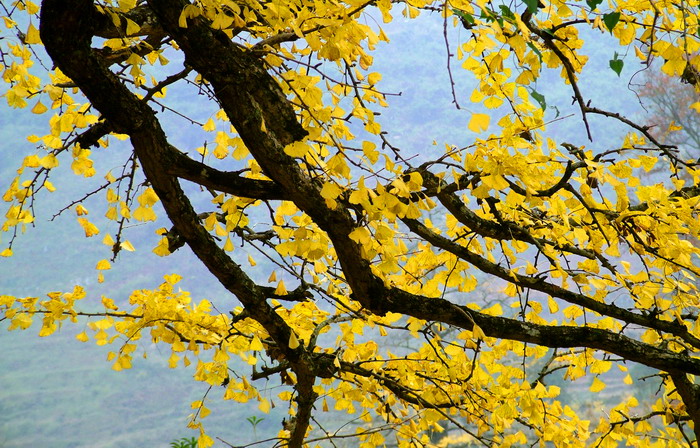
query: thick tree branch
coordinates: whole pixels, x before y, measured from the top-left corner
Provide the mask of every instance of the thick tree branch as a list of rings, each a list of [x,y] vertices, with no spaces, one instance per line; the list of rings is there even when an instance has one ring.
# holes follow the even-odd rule
[[[107,39],[140,36],[164,36],[165,34],[152,10],[148,5],[142,4],[126,12],[119,12],[115,10],[109,11],[120,18],[120,25],[116,26],[109,14],[102,14],[98,13],[99,16],[93,25],[94,27],[92,31],[94,35]],[[132,35],[127,34],[127,19],[132,21],[139,26],[138,32]]]
[[[168,168],[168,172],[173,175],[213,190],[241,197],[264,200],[288,200],[288,195],[279,185],[271,181],[246,178],[235,172],[227,172],[218,170],[189,157],[175,148],[171,146],[174,158],[173,165]]]
[[[686,412],[695,423],[694,433],[695,432],[696,441],[700,441],[700,425],[696,424],[700,421],[700,385],[694,384],[688,377],[686,373],[682,372],[671,372],[671,377],[678,392],[682,398],[686,408]]]
[[[182,1],[148,0],[159,17],[164,28],[174,37],[185,54],[187,63],[204,76],[211,84],[224,110],[251,153],[256,159],[268,177],[281,186],[298,207],[309,215],[319,227],[327,232],[332,241],[347,280],[357,299],[368,309],[381,313],[382,282],[371,274],[368,261],[362,257],[360,247],[349,236],[356,224],[348,211],[340,208],[332,210],[325,206],[325,201],[320,194],[320,186],[301,170],[295,159],[284,152],[284,146],[303,138],[306,133],[297,120],[291,104],[286,98],[277,83],[265,69],[264,63],[254,54],[232,43],[223,32],[212,29],[203,18],[189,20],[187,28],[179,28],[178,21],[180,12],[188,2]],[[219,64],[210,64],[215,59]]]
[[[472,264],[482,271],[524,288],[532,289],[599,313],[605,316],[609,316],[627,323],[640,325],[647,328],[652,328],[675,335],[695,347],[700,348],[700,340],[689,332],[686,326],[677,322],[663,321],[651,316],[641,315],[616,306],[604,303],[579,293],[573,292],[548,282],[539,277],[531,277],[515,273],[472,252],[466,248],[432,231],[416,220],[404,219],[403,221],[411,231],[422,237],[435,246],[447,251]]]
[[[390,303],[390,311],[412,316],[424,320],[441,322],[469,330],[476,324],[490,337],[520,341],[552,348],[565,348],[584,347],[596,349],[615,354],[629,360],[667,372],[685,372],[697,375],[700,371],[700,359],[647,344],[617,333],[591,327],[554,326],[540,325],[507,318],[486,315],[452,303],[444,299],[426,297],[408,293],[397,288],[391,288],[388,292]]]
[[[166,167],[171,166],[178,157],[169,144],[152,110],[132,93],[109,71],[100,58],[94,55],[90,47],[96,10],[91,0],[45,0],[42,5],[40,33],[47,51],[59,68],[77,84],[92,103],[118,131],[130,135],[135,152],[143,167],[144,173],[158,195],[169,217],[182,237],[205,265],[227,289],[237,296],[253,318],[259,322],[282,349],[287,359],[293,364],[298,364],[305,348],[289,349],[291,329],[266,301],[265,293],[226,255],[200,223],[196,213],[175,176],[168,174]]]

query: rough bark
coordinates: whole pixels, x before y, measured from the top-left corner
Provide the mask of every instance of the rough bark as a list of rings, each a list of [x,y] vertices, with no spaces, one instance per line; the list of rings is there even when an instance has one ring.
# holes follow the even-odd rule
[[[268,291],[253,282],[246,274],[218,245],[202,225],[179,181],[184,179],[218,191],[264,200],[290,199],[329,235],[352,294],[370,313],[383,314],[390,311],[430,321],[435,321],[470,330],[476,323],[489,337],[509,339],[555,348],[584,347],[600,350],[671,373],[690,411],[690,417],[700,424],[700,401],[696,386],[689,383],[686,374],[700,375],[700,361],[685,354],[653,346],[613,332],[588,327],[546,326],[482,314],[446,300],[419,296],[385,284],[372,273],[369,261],[363,258],[361,248],[348,236],[358,225],[347,208],[329,209],[320,193],[321,186],[301,169],[297,160],[283,152],[286,145],[304,138],[306,134],[291,104],[257,54],[233,43],[223,32],[213,30],[203,18],[191,19],[186,29],[178,26],[179,13],[188,2],[181,0],[150,0],[133,17],[173,38],[185,54],[187,63],[211,83],[218,101],[251,153],[271,181],[248,180],[235,173],[222,172],[191,159],[170,145],[152,109],[132,93],[108,68],[109,63],[89,46],[94,35],[109,36],[114,33],[90,0],[43,0],[42,5],[41,37],[52,60],[81,90],[106,119],[106,130],[128,134],[148,180],[154,188],[177,232],[214,276],[240,300],[249,314],[265,328],[297,376],[298,413],[288,445],[296,448],[303,444],[315,398],[313,386],[317,377],[327,378],[337,374],[327,354],[311,354],[303,347],[289,349],[291,329],[266,301]],[[632,312],[559,287],[536,277],[514,276],[506,269],[477,256],[458,244],[433,233],[418,221],[403,220],[409,230],[434,246],[450,252],[492,275],[623,321],[675,335],[694,347],[700,347],[700,341],[682,324]],[[484,220],[471,211],[453,194],[446,190],[436,194],[445,207],[475,231],[489,237],[516,237],[528,242],[531,238],[525,229],[512,228],[507,232],[495,222]],[[425,188],[439,191],[434,179],[428,179]]]

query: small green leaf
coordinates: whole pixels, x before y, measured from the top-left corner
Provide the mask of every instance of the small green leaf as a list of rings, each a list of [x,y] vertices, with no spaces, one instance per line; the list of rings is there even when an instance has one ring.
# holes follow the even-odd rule
[[[611,33],[612,33],[612,31],[619,21],[620,17],[620,13],[618,12],[612,12],[603,15],[603,21],[606,26]]]
[[[542,110],[546,110],[546,100],[544,96],[535,90],[534,89],[530,89],[531,96],[538,102]]]
[[[465,29],[471,29],[475,24],[474,17],[470,14],[465,12],[458,9],[452,9],[452,11],[460,20]]]
[[[561,113],[557,106],[550,106],[550,108],[555,110],[555,115],[554,119],[558,119],[561,114]]]
[[[586,0],[587,5],[591,8],[591,11],[595,10],[602,2],[604,0]]]
[[[498,21],[502,22],[502,18],[495,13],[495,12],[490,10],[486,8],[482,8],[480,18],[484,20],[489,23],[493,22]]]
[[[535,14],[537,12],[538,6],[538,2],[541,0],[523,0],[523,1],[527,7],[527,9],[531,14]]]
[[[515,19],[515,16],[513,12],[505,5],[499,5],[499,7],[502,13],[502,17],[513,20]]]
[[[452,12],[456,15],[462,20],[466,21],[471,24],[475,24],[474,19],[472,15],[464,11],[457,9],[452,9]]]
[[[616,52],[614,58],[609,61],[609,65],[610,67],[618,76],[619,77],[624,66],[624,61],[620,59],[618,59],[618,55]]]

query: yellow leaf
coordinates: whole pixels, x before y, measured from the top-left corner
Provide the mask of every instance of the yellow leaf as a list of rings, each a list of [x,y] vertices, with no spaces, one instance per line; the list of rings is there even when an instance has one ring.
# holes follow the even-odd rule
[[[118,310],[118,307],[117,307],[112,299],[104,296],[102,296],[101,301],[103,305],[106,309],[114,311]]]
[[[295,349],[299,347],[300,345],[299,341],[295,333],[292,331],[290,334],[289,344],[288,345],[290,349]]]
[[[40,101],[39,100],[31,110],[32,113],[37,114],[42,114],[44,113],[49,109]]]
[[[373,164],[377,162],[379,158],[379,153],[376,149],[376,144],[372,142],[363,141],[362,145],[362,149],[364,154],[370,162]]]
[[[342,191],[342,190],[336,183],[328,182],[324,184],[320,193],[323,198],[330,199],[334,199],[338,197]]]
[[[115,242],[111,236],[110,234],[105,234],[105,235],[102,242],[105,245],[112,247],[115,243]]]
[[[308,152],[309,148],[306,143],[300,141],[296,141],[286,146],[284,150],[286,154],[292,157],[303,157]]]
[[[202,432],[198,440],[198,444],[197,447],[200,448],[209,448],[213,446],[214,445],[214,441],[213,439]]]
[[[46,156],[42,157],[39,161],[40,165],[45,168],[50,169],[54,168],[58,166],[59,166],[59,162],[55,155],[53,154],[47,154]]]
[[[86,332],[84,331],[75,336],[75,338],[79,341],[84,342],[88,342],[89,340],[89,338]]]
[[[57,326],[55,322],[52,318],[45,318],[41,329],[38,335],[41,337],[45,337],[50,335],[54,333],[57,328]]]
[[[40,38],[39,31],[33,24],[30,24],[28,29],[24,40],[26,44],[40,44],[41,42]]]
[[[118,1],[119,7],[119,9],[123,12],[129,11],[130,10],[134,8],[136,4],[136,0],[120,0]]]
[[[378,83],[382,78],[382,74],[375,72],[371,73],[367,76],[367,81],[370,85],[374,85]]]
[[[129,36],[133,36],[137,34],[140,30],[141,28],[137,23],[132,20],[128,18],[125,18],[126,22],[126,35]]]
[[[253,351],[259,351],[263,350],[264,347],[260,339],[256,336],[254,336],[250,344],[249,349]]]
[[[468,129],[475,133],[479,133],[487,130],[489,126],[490,119],[489,115],[485,114],[476,113],[472,115],[472,116],[469,122]]]
[[[485,333],[483,331],[478,325],[474,324],[472,331],[474,338],[479,339],[485,339],[486,337]]]
[[[595,377],[591,386],[590,387],[590,391],[595,393],[601,391],[606,387],[605,383],[598,379],[598,377]]]
[[[164,256],[170,255],[169,247],[169,243],[167,237],[163,237],[159,242],[159,244],[151,251],[154,253],[159,256],[163,257]]]
[[[78,218],[78,222],[82,227],[85,233],[86,238],[87,237],[91,237],[95,235],[99,234],[99,230],[95,225],[91,223],[85,218]]]
[[[143,206],[148,206],[148,207],[152,206],[159,201],[159,199],[155,192],[153,188],[149,187],[138,197],[138,202]]]
[[[684,71],[687,64],[687,61],[681,57],[676,57],[678,58],[668,59],[662,66],[660,70],[669,76],[681,75]]]
[[[285,285],[283,280],[280,280],[275,290],[275,294],[280,295],[285,295],[289,292],[286,289]]]
[[[149,221],[155,221],[157,218],[157,216],[151,207],[139,206],[134,212],[133,217],[138,221],[144,222]]]
[[[7,248],[0,252],[0,256],[5,257],[11,257],[13,254],[12,250],[9,248]]]
[[[179,17],[178,23],[180,28],[186,28],[188,27],[187,23],[187,19],[196,17],[200,14],[200,10],[195,6],[190,4],[185,6]]]
[[[205,131],[213,131],[217,128],[216,127],[214,120],[211,118],[209,118],[207,122],[203,125],[202,129]]]
[[[31,155],[24,158],[22,164],[23,166],[31,168],[35,168],[39,166],[40,164],[40,159],[35,155]]]
[[[134,246],[128,240],[121,243],[120,246],[123,249],[130,252],[134,252],[135,250]]]

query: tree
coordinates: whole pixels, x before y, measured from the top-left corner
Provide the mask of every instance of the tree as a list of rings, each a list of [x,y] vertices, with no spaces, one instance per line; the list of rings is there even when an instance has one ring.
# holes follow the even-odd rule
[[[695,109],[698,97],[693,84],[680,82],[665,74],[648,69],[645,73],[643,86],[640,90],[640,96],[649,113],[647,121],[654,135],[662,141],[678,146],[687,152],[683,156],[689,158],[697,156],[700,146],[699,123],[699,115]]]
[[[107,172],[105,185],[76,198],[75,210],[87,238],[100,233],[81,201],[104,193],[106,217],[116,222],[116,232],[103,236],[115,260],[122,250],[133,250],[125,223],[158,220],[163,223],[153,251],[164,257],[187,246],[232,295],[216,303],[192,303],[173,274],[154,290],[134,290],[127,305],[104,297],[102,312],[81,311],[79,301],[89,293],[82,286],[44,298],[0,296],[9,329],[30,327],[33,317],[42,317],[41,337],[50,335],[62,321],[87,318],[97,344],[114,344],[114,369],[127,369],[142,337],[171,347],[171,366],[197,359],[196,378],[235,401],[258,400],[263,411],[272,405],[255,387],[258,381],[278,376],[286,387],[278,397],[289,404],[289,416],[280,428],[277,445],[295,447],[350,435],[340,432],[312,433],[315,415],[331,409],[357,415],[364,425],[351,433],[359,446],[426,446],[436,441],[445,427],[452,431],[442,442],[496,446],[524,445],[535,440],[555,446],[662,446],[695,445],[700,429],[700,375],[698,311],[698,165],[619,112],[591,105],[577,81],[587,61],[579,27],[613,35],[625,54],[632,47],[637,58],[664,57],[662,71],[677,80],[696,73],[698,41],[695,3],[619,2],[609,10],[598,0],[582,3],[544,2],[393,2],[170,0],[133,1],[45,0],[40,5],[20,0],[2,9],[8,33],[1,41],[7,104],[41,114],[52,108],[48,134],[28,138],[39,150],[27,156],[3,198],[9,205],[2,228],[10,240],[1,254],[9,258],[21,232],[33,221],[34,198],[53,189],[48,174],[66,158],[77,176],[94,176],[93,159],[108,153],[109,135],[127,135],[134,154],[119,176]],[[391,22],[394,7],[410,19],[425,11],[441,15],[447,28],[460,27],[462,42],[447,45],[477,81],[468,127],[474,139],[467,147],[446,143],[444,151],[423,152],[429,160],[417,164],[382,131],[380,109],[386,105],[380,74],[372,71],[372,47],[387,39],[376,18]],[[593,394],[605,388],[602,375],[614,366],[625,373],[631,363],[647,366],[658,372],[658,401],[640,410],[631,396],[598,421],[589,421],[558,400],[559,389],[547,383],[561,370],[569,381],[590,375]],[[559,69],[590,139],[595,115],[624,123],[630,130],[617,147],[601,148],[552,140],[546,131],[545,98],[532,87],[545,69]],[[200,147],[201,158],[171,144],[158,113],[164,93],[193,87],[211,103],[211,119],[191,128],[206,131],[214,143]],[[503,300],[484,303],[471,294],[485,277],[503,290]],[[236,261],[233,257],[242,246],[254,248],[275,266]],[[662,166],[674,185],[646,184],[639,172]],[[406,333],[416,341],[393,353],[387,341]],[[231,356],[240,356],[254,366],[251,373],[231,368]],[[200,447],[214,443],[197,418]],[[610,66],[619,75],[625,63],[616,55]],[[211,192],[211,203],[202,206],[200,191]],[[42,44],[52,63],[40,64]],[[207,414],[206,403],[197,402],[198,415]],[[111,262],[102,260],[97,270],[107,270]]]

